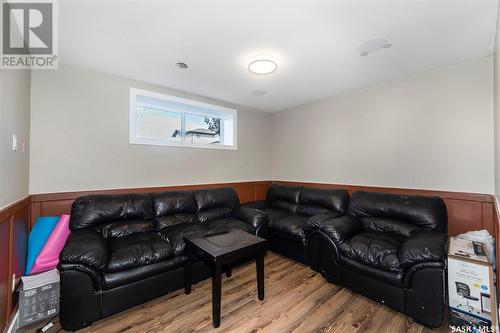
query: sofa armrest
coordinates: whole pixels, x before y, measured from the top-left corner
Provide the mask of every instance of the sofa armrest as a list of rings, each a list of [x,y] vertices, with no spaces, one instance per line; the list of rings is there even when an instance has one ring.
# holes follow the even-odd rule
[[[102,276],[101,272],[87,266],[80,264],[59,263],[57,267],[59,271],[59,272],[74,271],[84,274],[88,275],[92,280],[95,292],[102,289]]]
[[[233,209],[233,215],[236,219],[241,220],[252,225],[253,227],[257,229],[268,222],[268,217],[266,213],[260,210],[252,208],[245,206],[241,206]]]
[[[307,233],[319,228],[323,223],[329,220],[337,218],[343,215],[342,213],[333,211],[331,212],[319,214],[314,215],[309,218],[308,219],[303,226],[303,230]]]
[[[399,259],[402,266],[406,268],[419,263],[430,262],[444,262],[446,255],[446,247],[447,237],[445,234],[437,232],[424,230],[416,233],[407,238],[402,245],[399,251]]]
[[[336,218],[325,221],[319,226],[319,230],[331,238],[335,244],[339,245],[347,239],[362,231],[363,227],[362,223],[355,217],[347,216],[343,216]]]
[[[109,254],[108,245],[106,240],[101,233],[91,230],[81,230],[79,231],[75,231],[71,233],[60,255],[60,265],[71,264],[77,264],[85,266],[98,271],[102,271],[106,270],[109,260]]]
[[[241,205],[243,207],[247,207],[261,210],[263,209],[270,208],[270,207],[269,203],[265,200],[260,200],[262,201],[256,201],[248,203]]]

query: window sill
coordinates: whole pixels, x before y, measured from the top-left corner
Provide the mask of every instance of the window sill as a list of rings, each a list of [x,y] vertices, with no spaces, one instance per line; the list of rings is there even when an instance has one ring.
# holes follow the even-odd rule
[[[212,144],[195,144],[179,142],[170,142],[154,140],[142,139],[135,138],[137,139],[130,139],[129,144],[139,145],[160,146],[167,147],[188,148],[201,149],[224,150],[231,150],[236,151],[238,146],[233,146],[217,144],[218,145]]]

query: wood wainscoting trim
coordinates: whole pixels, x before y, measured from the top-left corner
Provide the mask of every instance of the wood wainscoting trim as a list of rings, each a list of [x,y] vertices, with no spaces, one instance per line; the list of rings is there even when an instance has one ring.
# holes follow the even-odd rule
[[[500,304],[500,288],[498,285],[498,281],[500,281],[500,269],[498,269],[498,263],[500,259],[500,246],[498,243],[500,240],[500,209],[498,199],[497,197],[493,196],[494,205],[495,237],[495,247],[496,263],[497,267],[496,270],[497,292],[497,305]]]
[[[21,199],[1,209],[0,210],[0,221],[4,221],[7,217],[9,217],[13,215],[17,212],[22,209],[27,205],[29,205],[31,198],[30,194]]]
[[[492,195],[488,194],[461,192],[446,191],[432,190],[418,189],[400,188],[388,187],[368,186],[343,184],[325,183],[306,182],[286,181],[275,180],[271,183],[281,184],[291,186],[302,186],[324,188],[334,188],[345,189],[350,193],[357,191],[381,192],[399,194],[414,195],[438,196],[446,199],[450,199],[470,201],[481,202],[487,202],[492,203],[494,200]]]
[[[24,274],[26,262],[27,241],[29,222],[30,196],[28,196],[0,210],[0,331],[2,331],[12,314],[17,300],[12,290],[13,283],[12,278],[15,273],[16,279]]]

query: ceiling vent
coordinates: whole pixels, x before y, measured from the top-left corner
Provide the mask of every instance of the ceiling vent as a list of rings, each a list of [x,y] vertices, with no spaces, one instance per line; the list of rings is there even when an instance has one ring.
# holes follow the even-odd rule
[[[360,56],[366,56],[381,49],[388,48],[389,48],[393,45],[385,38],[381,37],[377,38],[374,38],[366,40],[360,43],[357,50],[360,52]]]

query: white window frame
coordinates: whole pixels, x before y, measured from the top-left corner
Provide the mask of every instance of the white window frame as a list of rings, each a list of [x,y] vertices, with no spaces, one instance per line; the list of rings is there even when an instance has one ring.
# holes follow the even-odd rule
[[[129,143],[143,145],[166,146],[190,148],[214,149],[225,150],[237,150],[237,110],[216,105],[196,101],[160,93],[134,88],[130,88],[129,134]],[[172,102],[180,103],[191,106],[198,107],[207,108],[219,113],[231,115],[233,123],[233,145],[217,144],[200,144],[185,142],[185,136],[183,135],[181,141],[168,140],[155,138],[146,138],[138,136],[137,125],[137,96],[142,96]],[[162,110],[157,106],[151,106],[152,109],[172,112],[184,114],[191,114],[209,117],[217,117],[219,116],[210,115],[202,112],[198,113],[194,111],[176,110],[172,108],[162,107]],[[224,135],[224,116],[221,119],[221,131],[219,140],[223,143]],[[182,126],[181,130],[185,132],[185,118],[183,115],[182,120]]]

